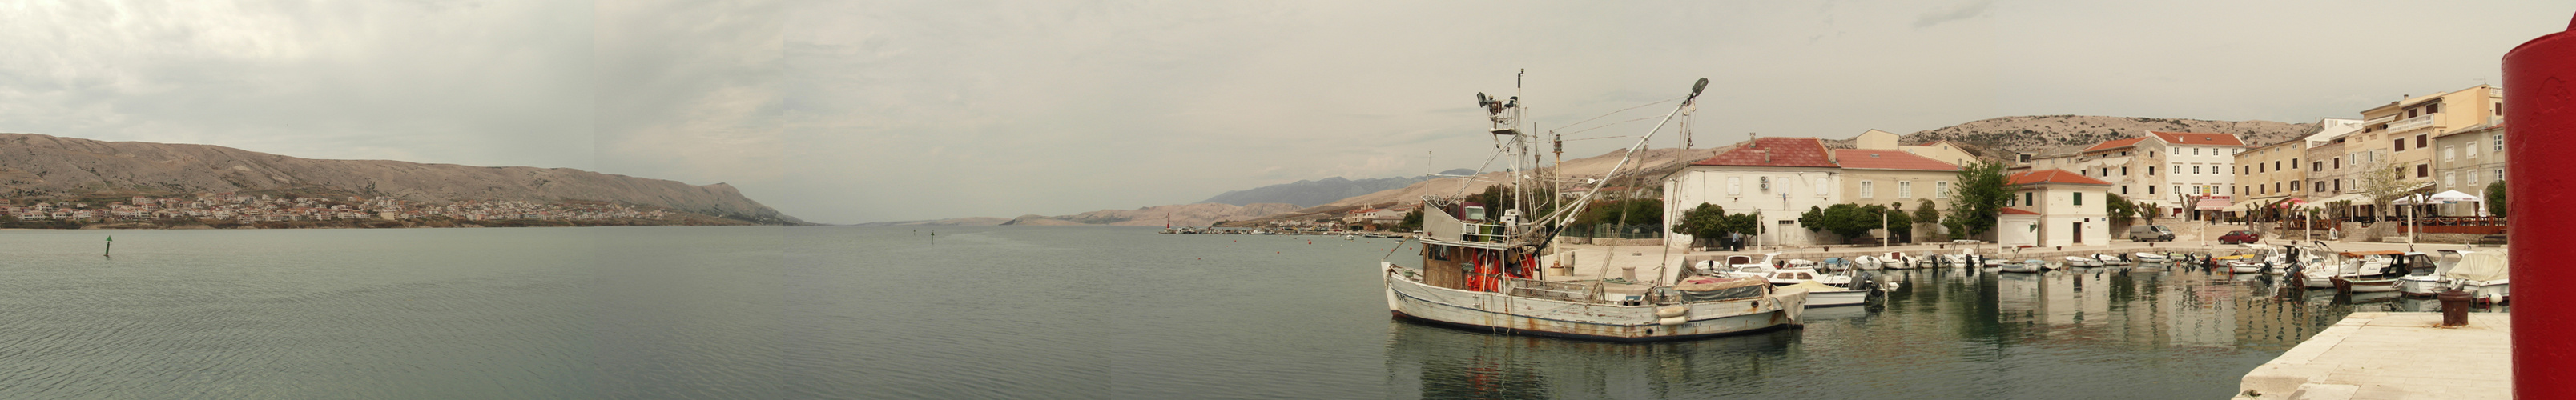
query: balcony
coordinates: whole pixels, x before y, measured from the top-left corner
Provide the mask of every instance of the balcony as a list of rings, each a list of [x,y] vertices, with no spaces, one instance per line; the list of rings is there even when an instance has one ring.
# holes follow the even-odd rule
[[[2439,114],[2428,114],[2396,121],[2389,124],[2387,130],[2394,132],[2400,132],[2434,125],[2433,124],[2433,118]]]

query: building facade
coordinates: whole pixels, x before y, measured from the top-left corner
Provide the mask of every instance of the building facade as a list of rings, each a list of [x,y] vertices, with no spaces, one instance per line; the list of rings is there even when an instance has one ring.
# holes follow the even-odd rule
[[[2007,208],[1997,227],[1998,243],[2005,245],[2052,246],[2109,244],[2111,239],[2106,202],[2112,183],[2063,170],[2040,170],[2010,175],[2005,179],[2017,188],[2011,195],[2012,206]]]
[[[2395,171],[2401,179],[2401,187],[2417,190],[2435,185],[2437,178],[2434,172],[2437,153],[2431,138],[2482,125],[2501,124],[2502,89],[2487,85],[2480,85],[2456,91],[2408,98],[2362,111],[2363,129],[2347,141],[2347,152],[2365,158],[2361,164]],[[2373,213],[2390,213],[2372,206]],[[2356,203],[2374,203],[2370,198]]]
[[[2502,126],[2474,126],[2447,133],[2435,138],[2434,145],[2439,153],[2435,162],[2438,179],[2434,191],[2455,191],[2486,198],[2485,188],[2490,184],[2503,181],[2507,161],[2503,145],[2506,129]],[[2445,204],[2437,207],[2438,216],[2490,216],[2483,204]]]

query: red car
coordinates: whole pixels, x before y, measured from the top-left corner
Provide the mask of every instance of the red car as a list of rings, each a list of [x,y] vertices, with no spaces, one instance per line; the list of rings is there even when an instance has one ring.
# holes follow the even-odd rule
[[[2261,235],[2256,232],[2239,230],[2240,231],[2232,231],[2222,236],[2218,239],[2218,243],[2223,244],[2230,244],[2253,243],[2261,240]]]

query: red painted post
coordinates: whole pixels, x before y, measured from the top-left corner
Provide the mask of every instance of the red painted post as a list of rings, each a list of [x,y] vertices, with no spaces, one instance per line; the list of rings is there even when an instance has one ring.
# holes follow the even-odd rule
[[[2576,281],[2576,268],[2564,263],[2576,254],[2576,231],[2576,180],[2576,158],[2557,158],[2550,155],[2576,152],[2576,81],[2576,41],[2575,31],[2542,35],[2511,50],[2501,59],[2505,88],[2511,89],[2504,104],[2509,164],[2508,211],[2514,223],[2507,235],[2514,248],[2509,254],[2511,276],[2530,283],[2512,293],[2512,342],[2515,397],[2527,399],[2576,399],[2576,344],[2561,334],[2576,329],[2576,289],[2549,283]],[[2571,20],[2570,30],[2576,31],[2576,22]]]

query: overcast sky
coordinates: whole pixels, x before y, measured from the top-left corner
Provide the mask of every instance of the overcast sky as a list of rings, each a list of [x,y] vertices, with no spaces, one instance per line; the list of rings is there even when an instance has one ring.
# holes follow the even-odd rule
[[[1691,124],[1700,147],[1762,135],[1845,138],[1871,128],[1906,133],[1999,116],[2063,114],[2300,122],[2344,116],[2400,98],[2501,81],[2496,60],[2513,45],[2567,27],[2576,5],[2560,1],[1967,1],[1391,2],[769,1],[420,1],[344,2],[0,1],[0,103],[0,130],[105,140],[211,144],[300,157],[573,168],[702,184],[725,182],[790,215],[828,223],[1073,213],[1200,201],[1223,191],[1336,176],[1374,178],[1479,166],[1490,152],[1474,93],[1510,94],[1517,71],[1528,69],[1523,93],[1540,128],[1569,131],[1666,112],[1670,105],[1632,110],[1577,127],[1566,124],[1680,96],[1697,77],[1713,81]],[[1613,125],[1566,136],[1572,139],[1643,134],[1651,121]],[[1597,155],[1627,144],[1612,138],[1569,142],[1568,157]],[[1656,147],[1677,145],[1668,130]]]

